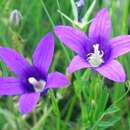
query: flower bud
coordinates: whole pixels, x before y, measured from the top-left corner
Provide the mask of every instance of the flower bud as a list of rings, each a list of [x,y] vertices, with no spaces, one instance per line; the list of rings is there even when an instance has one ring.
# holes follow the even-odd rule
[[[79,8],[83,6],[84,6],[84,0],[79,0],[76,2],[76,6]]]
[[[84,4],[84,0],[77,0],[76,4],[77,8],[78,16],[78,22],[81,22],[82,16],[81,15],[85,2]]]
[[[10,14],[9,21],[12,26],[18,27],[20,24],[22,17],[21,12],[18,10],[17,9],[13,10]]]

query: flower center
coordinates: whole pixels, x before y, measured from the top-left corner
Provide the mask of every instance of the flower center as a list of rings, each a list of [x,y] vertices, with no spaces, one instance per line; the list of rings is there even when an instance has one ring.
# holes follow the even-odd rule
[[[37,92],[42,92],[44,90],[46,83],[45,81],[41,80],[38,81],[38,80],[33,77],[29,77],[31,78],[28,78],[28,82],[32,85],[33,85],[34,90]]]
[[[94,53],[90,53],[87,55],[87,59],[90,65],[92,65],[92,67],[97,67],[101,65],[103,63],[104,63],[103,57],[104,53],[102,50],[100,52],[99,48],[99,44],[95,44],[94,46],[93,44]]]

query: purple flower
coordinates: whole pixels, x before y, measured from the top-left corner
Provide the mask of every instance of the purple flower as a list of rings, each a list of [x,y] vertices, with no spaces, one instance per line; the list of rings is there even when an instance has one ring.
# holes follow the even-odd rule
[[[69,82],[66,77],[62,74],[58,72],[55,72],[48,74],[48,70],[52,60],[54,49],[54,39],[51,33],[49,33],[44,37],[42,38],[35,51],[32,57],[32,65],[31,65],[21,56],[15,50],[8,48],[0,47],[0,57],[5,63],[17,76],[16,78],[14,77],[6,77],[0,78],[0,95],[10,95],[8,96],[15,95],[21,95],[19,102],[19,106],[21,114],[22,113],[26,113],[31,112],[36,105],[39,99],[39,97],[45,94],[49,88],[59,88],[69,84]]]
[[[118,61],[114,60],[119,56],[122,55],[130,51],[130,35],[124,35],[120,36],[110,39],[111,31],[111,22],[108,10],[106,9],[101,9],[103,10],[99,11],[91,24],[89,29],[88,36],[84,33],[77,29],[75,29],[69,26],[56,26],[54,30],[59,39],[67,46],[77,53],[77,54],[72,60],[67,70],[70,73],[72,73],[83,68],[89,68],[93,69],[98,72],[105,77],[111,80],[118,82],[124,82],[126,78],[125,72],[124,71],[121,65]]]

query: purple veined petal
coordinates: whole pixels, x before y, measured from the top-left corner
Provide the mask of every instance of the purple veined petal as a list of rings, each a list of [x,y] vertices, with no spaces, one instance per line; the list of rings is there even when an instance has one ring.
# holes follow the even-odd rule
[[[122,66],[118,61],[114,60],[111,61],[104,65],[96,69],[97,73],[98,72],[105,77],[111,80],[118,82],[125,82],[126,78],[125,72]]]
[[[74,57],[71,62],[67,69],[68,74],[69,73],[72,73],[78,70],[85,68],[90,68],[91,66],[86,62],[87,60],[86,61],[81,57],[77,55],[77,56]]]
[[[30,112],[32,112],[32,111],[35,107],[40,97],[40,93],[28,93],[26,94],[25,94],[20,97],[19,104],[19,109],[22,114],[26,114]]]
[[[48,76],[46,88],[60,88],[70,84],[69,80],[65,77],[66,76],[61,73],[57,72],[52,72],[54,73],[50,73]]]
[[[89,43],[89,41],[86,34],[77,29],[73,28],[69,26],[58,25],[60,26],[56,26],[54,30],[58,38],[67,46],[75,52],[79,54],[80,53],[83,51],[84,51],[84,47],[83,46],[88,44],[89,47],[88,41]]]
[[[30,66],[28,62],[23,58],[25,57],[22,57],[19,53],[12,49],[8,48],[0,47],[0,59],[3,60],[4,63],[17,75],[21,75],[26,68]]]
[[[23,94],[24,92],[24,90],[20,83],[19,79],[17,79],[13,77],[4,77],[2,78],[1,76],[0,81],[0,96],[4,96],[3,95],[7,96],[16,95]]]
[[[109,39],[111,34],[110,35],[111,31],[111,21],[108,10],[104,8],[105,9],[103,9],[98,12],[90,26],[89,31],[89,37],[96,40],[97,42],[98,40],[96,39],[102,39],[100,38],[108,40]]]
[[[112,48],[111,53],[111,59],[117,58],[117,57],[126,53],[130,51],[130,35],[121,35],[123,36],[119,36],[111,39],[110,44]]]
[[[54,51],[54,38],[52,34],[51,33],[47,33],[41,40],[36,49],[33,55],[33,62],[34,66],[35,66],[40,70],[47,72],[48,72],[48,70],[52,60]]]

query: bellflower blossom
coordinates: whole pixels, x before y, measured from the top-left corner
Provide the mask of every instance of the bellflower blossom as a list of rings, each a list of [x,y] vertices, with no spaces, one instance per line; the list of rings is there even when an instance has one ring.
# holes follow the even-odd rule
[[[42,96],[46,93],[49,88],[59,88],[69,84],[69,82],[67,78],[62,74],[58,72],[55,72],[48,74],[48,70],[52,60],[54,49],[54,39],[51,33],[49,33],[44,37],[42,38],[35,51],[32,57],[32,65],[29,64],[27,60],[14,50],[9,48],[0,47],[0,57],[11,70],[15,73],[17,77],[1,77],[0,80],[0,95],[6,95],[10,96],[15,95],[21,95],[19,102],[19,106],[20,112],[24,114],[25,113],[31,112],[36,105],[40,97],[41,96]]]
[[[99,11],[93,20],[91,24],[88,32],[88,36],[84,33],[77,29],[73,28],[69,26],[61,26],[63,25],[56,26],[54,30],[58,38],[67,46],[75,52],[78,54],[72,59],[72,60],[67,70],[70,73],[72,73],[83,68],[90,68],[98,72],[105,77],[111,80],[118,82],[124,82],[126,78],[126,76],[124,70],[121,65],[117,60],[115,60],[117,57],[122,55],[130,51],[130,35],[124,35],[115,37],[110,39],[111,33],[111,22],[108,10],[104,8]]]

